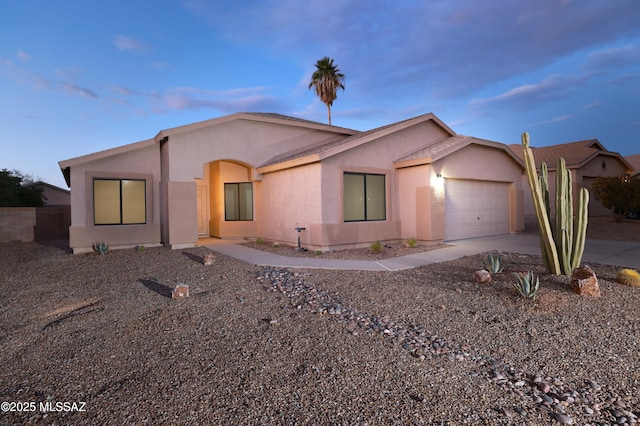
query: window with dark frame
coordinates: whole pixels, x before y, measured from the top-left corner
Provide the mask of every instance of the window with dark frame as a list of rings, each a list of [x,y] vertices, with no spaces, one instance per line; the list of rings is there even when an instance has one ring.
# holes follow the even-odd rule
[[[367,221],[375,221],[386,220],[386,204],[385,175],[379,174],[370,174],[349,172],[345,172],[343,176],[343,196],[344,222]]]
[[[94,219],[94,225],[121,225],[146,224],[146,181],[142,179],[114,179],[94,178],[93,183]]]
[[[251,182],[240,182],[238,183],[224,183],[224,190],[225,214],[225,221],[253,221],[253,187]]]

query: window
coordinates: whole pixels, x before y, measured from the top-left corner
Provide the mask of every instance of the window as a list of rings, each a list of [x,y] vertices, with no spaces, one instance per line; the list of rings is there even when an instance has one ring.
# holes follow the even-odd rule
[[[386,219],[385,182],[385,175],[372,174],[344,173],[344,197],[343,201],[344,209],[344,221],[373,221]]]
[[[94,179],[93,184],[94,206],[94,225],[103,225],[143,224],[146,223],[146,180],[110,179]]]
[[[225,221],[253,221],[253,192],[252,183],[248,182],[249,183],[224,183],[225,211]]]

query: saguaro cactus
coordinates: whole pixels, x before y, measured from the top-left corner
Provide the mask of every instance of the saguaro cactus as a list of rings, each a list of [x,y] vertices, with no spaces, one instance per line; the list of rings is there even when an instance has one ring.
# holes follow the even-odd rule
[[[576,216],[574,220],[572,189],[572,181],[570,171],[566,169],[565,161],[562,157],[558,160],[556,172],[555,221],[555,227],[551,228],[551,215],[547,168],[545,162],[541,163],[541,175],[538,176],[532,151],[529,145],[529,136],[526,131],[522,136],[522,141],[526,171],[539,226],[542,255],[548,273],[570,275],[574,269],[580,265],[584,249],[586,230],[588,219],[588,209],[589,193],[585,187],[580,190]]]

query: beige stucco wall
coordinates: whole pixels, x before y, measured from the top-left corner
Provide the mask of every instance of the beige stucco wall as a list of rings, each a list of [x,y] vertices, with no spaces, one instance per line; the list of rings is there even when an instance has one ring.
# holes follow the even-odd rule
[[[159,150],[157,144],[136,150],[101,159],[78,164],[71,167],[70,179],[71,185],[71,226],[69,230],[69,243],[75,254],[92,251],[93,244],[97,242],[106,242],[112,248],[132,247],[136,245],[154,246],[161,244],[160,219],[160,195],[159,191],[160,173],[160,165]],[[146,179],[146,197],[147,223],[143,225],[122,225],[94,226],[93,221],[93,178],[142,179]]]
[[[445,225],[445,208],[444,189],[437,187],[436,174],[430,164],[398,169],[398,200],[402,239],[414,237],[421,243],[434,243],[443,241]]]
[[[277,222],[272,222],[268,213],[265,219],[259,215],[274,209],[283,210],[283,204],[276,205],[279,195],[271,193],[265,197],[260,192],[267,186],[260,181],[264,178],[256,174],[255,168],[269,161],[277,153],[287,152],[303,146],[307,146],[334,138],[335,133],[305,128],[266,123],[260,123],[249,120],[236,120],[211,127],[204,127],[181,133],[169,133],[169,141],[163,144],[162,155],[162,177],[169,183],[193,183],[195,178],[203,178],[205,168],[210,162],[210,216],[209,231],[211,235],[222,238],[255,238],[266,229],[270,235],[277,229],[279,238],[287,238],[284,230],[289,222],[289,215],[277,216]],[[224,182],[239,182],[250,181],[254,183],[254,221],[224,221],[224,201],[223,186]],[[185,228],[183,224],[173,223],[180,217],[197,216],[195,188],[194,191],[188,191],[190,200],[186,198],[186,193],[182,195],[181,215],[166,213],[167,218],[161,223],[171,231],[163,232],[163,241],[173,247],[197,243],[197,229]],[[175,202],[168,193],[167,198],[171,204]],[[291,189],[291,182],[287,182],[284,188]],[[185,234],[176,234],[178,228]],[[163,212],[171,207],[163,206]],[[296,196],[295,189],[291,196]],[[284,191],[273,191],[280,194]],[[266,235],[262,238],[270,238]]]

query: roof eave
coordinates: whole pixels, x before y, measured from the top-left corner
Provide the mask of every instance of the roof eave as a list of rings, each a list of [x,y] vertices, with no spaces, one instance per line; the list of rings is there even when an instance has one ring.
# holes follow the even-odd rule
[[[260,174],[264,174],[282,170],[292,168],[309,164],[316,162],[321,161],[322,158],[319,153],[307,156],[298,158],[286,161],[265,166],[261,166],[256,168],[256,172]]]

